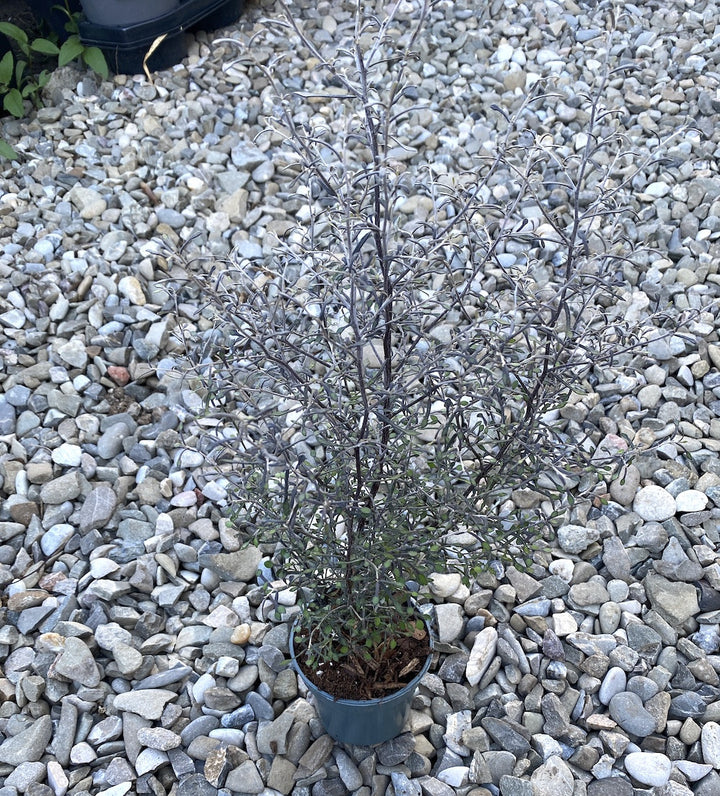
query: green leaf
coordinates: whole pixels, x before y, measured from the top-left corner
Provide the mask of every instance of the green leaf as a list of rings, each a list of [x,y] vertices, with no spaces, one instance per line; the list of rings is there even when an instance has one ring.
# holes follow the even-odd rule
[[[58,55],[60,51],[56,44],[44,38],[37,38],[31,42],[30,46],[33,51],[53,56]]]
[[[10,160],[18,160],[19,156],[17,152],[6,142],[0,139],[0,158],[4,158]]]
[[[83,53],[84,47],[77,36],[72,36],[64,42],[59,52],[58,66],[65,66]]]
[[[0,86],[4,86],[9,84],[13,73],[14,59],[12,51],[8,51],[0,61]]]
[[[22,118],[25,114],[23,102],[20,92],[16,89],[13,89],[5,95],[3,102],[3,106],[6,111],[17,118]]]
[[[18,87],[22,85],[24,72],[27,65],[26,61],[18,60],[15,65],[15,82]]]
[[[109,72],[107,62],[103,53],[98,47],[85,47],[82,58],[86,65],[90,67],[95,72],[104,80],[108,80]]]
[[[18,43],[23,51],[25,53],[28,42],[28,38],[26,33],[22,29],[10,22],[0,22],[0,32]]]

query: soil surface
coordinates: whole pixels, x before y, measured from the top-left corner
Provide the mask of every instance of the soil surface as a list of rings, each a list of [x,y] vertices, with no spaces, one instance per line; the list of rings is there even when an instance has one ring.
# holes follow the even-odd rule
[[[31,39],[44,34],[41,24],[35,17],[29,5],[23,0],[2,0],[2,14],[0,17],[3,21],[11,22],[24,30]]]
[[[317,687],[339,699],[352,699],[356,700],[371,699],[386,696],[400,689],[414,678],[422,668],[431,650],[428,632],[421,631],[422,635],[397,637],[395,649],[376,649],[372,655],[372,664],[349,656],[336,663],[323,664],[322,669],[309,667],[303,659],[302,637],[298,640],[296,657],[303,672]]]

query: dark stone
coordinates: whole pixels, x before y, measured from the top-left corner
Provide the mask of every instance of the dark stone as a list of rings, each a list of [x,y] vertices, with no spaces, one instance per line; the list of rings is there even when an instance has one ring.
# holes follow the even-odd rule
[[[678,663],[676,671],[672,679],[671,684],[674,689],[684,691],[692,691],[697,685],[695,678],[686,665],[682,663]]]
[[[272,705],[258,694],[254,692],[250,692],[247,696],[246,701],[247,705],[250,706],[254,713],[256,718],[260,721],[272,721],[275,717]]]
[[[349,792],[340,778],[336,776],[336,778],[325,779],[317,782],[313,785],[311,790],[312,796],[346,796]]]
[[[544,695],[541,701],[541,709],[545,720],[543,730],[547,734],[554,738],[558,738],[566,734],[569,728],[570,722],[568,713],[558,696],[551,693]]]
[[[714,770],[708,773],[701,781],[694,786],[694,792],[695,796],[717,796],[720,792],[720,773]]]
[[[556,575],[550,575],[542,581],[542,596],[551,599],[553,599],[561,597],[568,593],[570,586],[565,580]]]
[[[179,782],[177,789],[177,796],[217,796],[218,790],[209,783],[203,774],[196,773],[186,777]]]
[[[657,660],[663,645],[660,635],[652,628],[638,622],[628,623],[627,629],[628,645],[650,663],[654,664]]]
[[[524,757],[530,751],[530,744],[527,738],[507,720],[490,717],[486,717],[481,720],[481,725],[503,750],[507,750],[517,758]]]
[[[705,714],[707,707],[704,701],[698,694],[691,692],[686,692],[673,698],[671,702],[668,714],[669,718],[674,719],[699,718]]]
[[[551,629],[547,629],[543,637],[542,644],[542,648],[543,654],[551,660],[562,661],[565,659],[565,651],[562,643],[555,633]]]
[[[700,581],[695,584],[698,594],[698,599],[700,610],[706,612],[720,610],[720,593],[715,590],[704,581]]]
[[[438,676],[445,682],[459,683],[463,680],[467,663],[469,659],[469,654],[465,653],[457,653],[448,656],[443,663],[438,671]]]
[[[378,760],[384,766],[396,766],[406,760],[415,749],[415,741],[413,735],[409,733],[404,733],[383,743],[377,749]]]
[[[534,791],[531,782],[511,775],[503,775],[500,780],[500,788],[502,796],[533,796]]]
[[[242,729],[242,727],[250,721],[254,721],[255,717],[254,711],[250,705],[244,705],[230,713],[224,715],[221,719],[221,725],[226,728],[237,729]]]
[[[587,786],[587,796],[633,796],[633,787],[629,781],[620,777],[615,776],[592,781]]]

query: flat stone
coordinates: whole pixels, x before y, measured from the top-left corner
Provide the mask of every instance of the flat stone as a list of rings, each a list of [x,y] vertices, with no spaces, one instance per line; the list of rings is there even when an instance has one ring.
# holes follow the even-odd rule
[[[619,667],[611,667],[606,674],[604,678],[598,694],[598,698],[602,704],[608,705],[614,696],[625,691],[627,683],[627,677],[625,671]]]
[[[135,761],[134,766],[138,776],[142,776],[156,770],[160,769],[168,763],[169,759],[166,753],[154,748],[144,748],[138,755]]]
[[[62,466],[69,467],[79,467],[82,460],[82,449],[79,445],[75,445],[70,443],[63,443],[53,450],[51,456],[53,462]]]
[[[517,759],[527,754],[531,747],[528,739],[520,732],[520,728],[512,725],[508,720],[491,717],[484,717],[480,723],[483,729],[499,744],[501,748],[511,752]]]
[[[334,754],[335,762],[338,768],[340,778],[347,789],[352,793],[363,786],[363,777],[353,759],[345,752],[341,749],[335,749]]]
[[[87,364],[87,352],[84,344],[79,338],[74,338],[63,344],[58,347],[58,353],[63,360],[72,367],[84,369]]]
[[[268,787],[286,796],[290,794],[295,784],[295,775],[297,768],[293,762],[279,755],[278,755],[273,757],[271,766],[267,782]]]
[[[564,552],[571,554],[579,554],[583,552],[594,542],[600,538],[600,531],[596,529],[573,524],[569,524],[560,527],[557,532],[557,541]]]
[[[219,790],[209,783],[203,774],[195,773],[197,774],[190,774],[179,780],[177,787],[177,796],[217,796]]]
[[[465,620],[464,614],[461,606],[454,603],[438,604],[435,608],[438,630],[438,641],[441,643],[451,643],[457,640],[461,635],[464,626]]]
[[[284,755],[287,750],[287,736],[294,721],[294,717],[289,711],[285,711],[274,721],[261,723],[258,728],[256,741],[258,750],[262,754],[279,754]]]
[[[704,716],[707,710],[707,706],[705,702],[699,694],[688,691],[676,696],[671,699],[668,715],[675,719],[700,718]]]
[[[59,550],[62,549],[75,533],[75,529],[72,525],[65,523],[61,523],[52,526],[42,537],[40,541],[40,546],[44,554],[49,557]]]
[[[166,704],[179,696],[175,692],[162,689],[139,689],[114,696],[114,708],[119,711],[127,711],[138,715],[147,720],[156,721],[160,719]]]
[[[490,665],[495,655],[497,647],[498,635],[497,630],[491,626],[483,629],[477,634],[466,665],[466,677],[471,686],[477,685],[480,681]]]
[[[131,275],[123,277],[119,280],[118,287],[119,292],[129,300],[132,305],[139,306],[143,306],[147,303],[147,299],[140,283],[136,277]]]
[[[99,685],[101,681],[101,676],[93,655],[84,641],[76,637],[68,637],[65,642],[63,651],[58,657],[53,665],[55,672],[69,680],[78,682],[85,686],[93,688]]]
[[[405,774],[399,771],[391,771],[390,776],[394,792],[398,796],[422,796],[422,789],[420,784],[417,780],[411,779]]]
[[[649,573],[644,579],[643,584],[654,610],[673,627],[678,627],[699,612],[697,592],[693,584],[671,581],[660,575]]]
[[[698,490],[690,489],[680,493],[675,497],[677,511],[681,513],[702,511],[707,507],[708,499],[706,494]]]
[[[117,497],[113,489],[107,485],[99,485],[87,495],[80,510],[78,519],[79,529],[83,534],[95,529],[104,529],[111,518],[117,505]]]
[[[325,762],[328,758],[334,746],[334,740],[328,735],[322,735],[311,744],[304,754],[300,757],[296,774],[296,779],[305,777],[314,773],[323,766]]]
[[[656,485],[648,485],[638,490],[633,503],[633,511],[646,521],[653,521],[662,522],[674,516],[677,510],[676,502],[672,495],[663,488]]]
[[[645,737],[656,731],[656,720],[644,707],[640,697],[630,692],[623,692],[612,697],[609,704],[609,711],[612,718],[626,731],[634,736]]]
[[[232,792],[242,792],[252,794],[258,794],[262,792],[264,788],[264,784],[255,764],[252,760],[247,760],[229,772],[226,780],[225,787]]]
[[[703,725],[701,735],[701,744],[704,763],[711,765],[714,769],[720,769],[720,724],[714,721],[709,721]]]
[[[587,788],[587,796],[633,796],[634,790],[631,784],[626,778],[617,776],[611,776],[606,778],[594,780],[588,783]]]
[[[258,547],[248,546],[240,550],[229,553],[200,554],[198,558],[198,563],[200,567],[209,569],[225,580],[244,582],[251,582],[255,581],[262,555]]]
[[[560,756],[552,756],[532,773],[531,780],[534,796],[572,796],[574,787],[574,777],[567,763]]]
[[[24,762],[17,766],[4,780],[4,786],[14,788],[21,793],[25,793],[31,784],[41,782],[45,779],[46,769],[45,763],[37,762]]]
[[[66,501],[71,501],[76,499],[80,495],[82,488],[82,481],[79,472],[70,472],[42,484],[40,492],[40,498],[42,502],[47,505],[57,505]]]
[[[657,787],[663,787],[669,780],[672,769],[672,762],[663,754],[647,752],[632,752],[625,757],[624,766],[629,775],[642,784]]]
[[[42,757],[52,737],[53,728],[51,717],[46,714],[37,719],[26,729],[13,736],[7,738],[0,745],[0,763],[16,766],[27,762],[31,763],[39,761]]]
[[[105,430],[98,440],[97,445],[97,449],[99,457],[108,461],[120,454],[123,449],[123,443],[131,433],[129,427],[123,422],[113,423],[113,424]]]
[[[138,732],[138,739],[142,745],[156,750],[165,751],[175,748],[181,745],[182,741],[179,735],[171,730],[160,727],[151,727],[149,728],[141,728]]]
[[[386,741],[376,748],[379,762],[385,766],[395,766],[404,762],[415,749],[415,738],[409,733],[403,733],[395,738]]]

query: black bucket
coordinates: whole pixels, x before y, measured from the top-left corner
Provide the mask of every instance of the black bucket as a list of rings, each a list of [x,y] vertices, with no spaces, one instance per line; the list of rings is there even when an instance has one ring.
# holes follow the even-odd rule
[[[211,30],[232,24],[238,19],[244,8],[244,0],[183,0],[179,6],[156,17],[133,24],[114,25],[96,24],[84,19],[80,24],[80,34],[83,44],[101,48],[111,70],[117,73],[138,74],[142,72],[145,58],[151,46],[161,36],[165,36],[147,61],[148,70],[155,71],[169,68],[183,59],[187,54],[185,32],[192,29]]]

